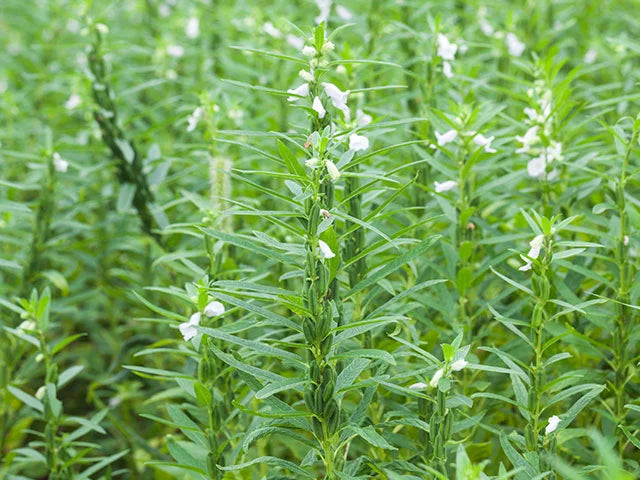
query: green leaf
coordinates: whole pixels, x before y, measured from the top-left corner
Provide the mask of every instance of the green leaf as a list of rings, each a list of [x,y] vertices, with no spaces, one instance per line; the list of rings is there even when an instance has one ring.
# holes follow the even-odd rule
[[[41,401],[36,398],[17,388],[10,385],[6,387],[15,397],[24,403],[28,406],[43,413],[44,411],[44,406]]]
[[[366,288],[379,282],[380,280],[412,260],[426,252],[440,237],[439,235],[432,235],[424,240],[409,251],[401,255],[372,273],[353,287],[351,291],[348,292],[344,298],[348,298],[352,296],[356,293]]]
[[[388,443],[375,429],[372,425],[363,428],[356,426],[348,425],[347,429],[352,431],[358,435],[370,444],[376,447],[389,450],[397,450],[397,448]]]
[[[308,179],[305,171],[295,156],[284,143],[280,140],[277,141],[279,154],[284,161],[287,168],[291,174],[295,175],[301,179]]]

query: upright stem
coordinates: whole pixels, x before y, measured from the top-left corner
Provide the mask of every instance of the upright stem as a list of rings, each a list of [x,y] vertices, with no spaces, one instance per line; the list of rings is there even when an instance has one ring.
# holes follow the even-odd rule
[[[624,406],[628,401],[625,389],[629,373],[628,369],[630,362],[628,355],[629,333],[634,327],[634,316],[632,310],[627,306],[630,302],[629,289],[630,291],[631,268],[627,256],[627,243],[628,234],[625,192],[625,188],[627,179],[626,174],[632,149],[638,139],[640,129],[635,129],[625,151],[620,178],[617,188],[617,199],[619,220],[620,226],[615,255],[618,266],[619,278],[619,286],[616,295],[616,307],[617,311],[614,336],[614,352],[615,374],[614,386],[615,398],[615,419],[617,425],[623,425],[626,416]],[[622,455],[626,441],[623,435],[619,435],[618,442],[618,450]]]

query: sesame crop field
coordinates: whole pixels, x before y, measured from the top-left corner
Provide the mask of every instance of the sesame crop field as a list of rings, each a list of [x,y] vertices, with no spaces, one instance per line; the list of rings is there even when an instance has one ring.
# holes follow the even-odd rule
[[[0,0],[0,480],[486,480],[635,480],[640,473],[640,0]]]

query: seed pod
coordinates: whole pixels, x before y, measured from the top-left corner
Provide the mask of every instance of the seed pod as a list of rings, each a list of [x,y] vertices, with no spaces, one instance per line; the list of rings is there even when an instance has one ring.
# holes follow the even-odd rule
[[[58,369],[57,364],[53,364],[48,372],[47,371],[46,378],[46,383],[52,383],[56,385],[58,381]]]
[[[312,317],[316,318],[318,316],[319,310],[318,300],[312,288],[309,294],[308,303],[308,307],[312,315]]]
[[[321,341],[326,337],[330,330],[332,317],[332,313],[328,305],[322,312],[316,324],[316,340]]]
[[[320,216],[320,206],[319,202],[315,202],[310,210],[308,218],[308,223],[307,234],[311,237],[316,235],[318,227]]]
[[[321,379],[321,374],[320,369],[316,361],[315,360],[311,362],[310,367],[310,377],[314,383],[320,383]]]
[[[542,325],[544,318],[544,308],[542,304],[537,303],[534,308],[534,310],[532,316],[532,328],[536,329],[541,325]]]
[[[303,396],[306,405],[310,412],[316,412],[316,410],[312,392],[310,389],[306,389],[303,395]]]
[[[327,356],[331,348],[333,341],[333,336],[334,335],[330,334],[323,339],[320,346],[320,349],[323,356]]]
[[[445,438],[451,438],[453,423],[453,414],[449,413],[445,418],[445,426],[444,430],[445,434]]]
[[[323,400],[324,402],[328,402],[332,397],[334,392],[335,386],[334,382],[329,381],[323,388]]]
[[[306,341],[310,344],[314,342],[315,338],[315,330],[313,322],[308,318],[305,318],[303,322],[303,331]]]
[[[314,203],[311,197],[307,197],[304,202],[305,212],[307,215],[308,216]]]
[[[328,288],[329,271],[326,265],[322,264],[323,263],[318,263],[317,273],[318,277],[318,289],[320,293],[324,295]]]
[[[327,419],[327,429],[329,434],[331,435],[335,434],[340,424],[340,413],[338,409],[336,409],[336,410],[332,415],[332,416]]]
[[[527,448],[531,450],[532,451],[536,449],[536,436],[534,431],[533,430],[533,426],[530,424],[528,424],[525,429],[525,441],[526,439]]]
[[[211,373],[209,367],[209,360],[206,358],[202,358],[198,364],[198,379],[202,384],[206,384],[210,377]]]
[[[216,456],[211,452],[209,452],[207,456],[207,466],[209,474],[212,477],[216,476],[217,474],[218,469],[216,463]]]
[[[321,414],[323,410],[325,405],[322,398],[322,389],[320,388],[315,388],[313,395],[314,406],[315,408],[314,413],[319,414]]]
[[[218,448],[218,441],[215,432],[210,429],[207,429],[209,444],[209,450],[212,452],[217,452]]]
[[[532,387],[528,393],[528,409],[532,412],[535,408],[535,403],[537,398],[535,390],[533,386]]]
[[[55,441],[55,437],[56,429],[53,423],[49,421],[45,427],[45,435],[46,443],[49,445],[54,445]]]
[[[314,433],[317,437],[321,439],[323,438],[323,434],[322,423],[316,417],[312,417],[312,428]]]
[[[338,409],[335,400],[329,400],[324,406],[324,408],[322,414],[323,418],[327,419],[329,418],[336,413]]]

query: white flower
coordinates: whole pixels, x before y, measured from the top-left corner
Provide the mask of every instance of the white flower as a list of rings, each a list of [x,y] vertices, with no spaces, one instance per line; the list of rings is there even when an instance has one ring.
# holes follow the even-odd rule
[[[495,139],[495,135],[488,138],[484,137],[482,134],[478,134],[474,136],[473,140],[476,145],[484,147],[484,151],[487,153],[495,153],[496,151],[495,149],[491,148],[491,142]]]
[[[332,0],[315,0],[315,2],[320,11],[319,15],[315,19],[315,24],[319,24],[327,21],[331,10]]]
[[[624,235],[623,240],[623,244],[624,246],[628,246],[629,245],[630,239],[628,235]]]
[[[555,431],[560,423],[560,418],[556,415],[554,415],[548,419],[548,424],[545,429],[545,434],[549,434]]]
[[[335,257],[335,255],[330,248],[327,243],[319,239],[318,244],[321,258],[328,259]]]
[[[516,136],[516,140],[522,144],[522,146],[516,150],[516,153],[525,153],[529,151],[529,147],[540,140],[538,135],[539,127],[537,125],[528,129],[524,136]]]
[[[183,47],[179,45],[170,45],[166,47],[166,51],[168,55],[172,57],[179,58],[183,56],[184,54],[184,47]]]
[[[311,57],[315,56],[317,52],[314,46],[304,46],[301,51],[303,55],[310,57]]]
[[[520,271],[527,271],[531,269],[531,259],[536,259],[539,257],[541,248],[543,244],[544,239],[544,235],[540,234],[535,237],[529,244],[530,245],[530,249],[526,257],[521,255],[522,259],[527,263],[519,268]]]
[[[594,63],[597,57],[597,52],[594,48],[590,48],[585,54],[583,58],[583,61],[588,64]]]
[[[66,160],[62,159],[60,155],[56,152],[54,152],[53,155],[53,162],[55,170],[62,173],[66,172],[68,168],[68,163]]]
[[[262,28],[264,32],[272,37],[277,38],[281,38],[282,34],[280,30],[275,27],[271,22],[265,22]]]
[[[452,129],[442,134],[436,131],[435,133],[437,140],[438,145],[443,146],[452,141],[457,137],[458,133],[457,131]]]
[[[552,141],[546,150],[547,164],[554,160],[558,161],[562,161],[562,144],[556,141]]]
[[[317,166],[319,162],[318,158],[311,158],[305,161],[305,165],[310,168],[313,168]]]
[[[517,36],[513,33],[509,32],[506,36],[505,39],[507,46],[508,51],[510,55],[518,57],[522,54],[525,48],[525,44],[520,41]]]
[[[304,39],[295,35],[291,34],[287,34],[286,39],[287,43],[297,50],[299,50],[303,49],[304,45]],[[315,55],[315,51],[314,49],[314,53]]]
[[[29,320],[25,320],[18,326],[18,330],[23,330],[21,331],[30,330],[35,330],[36,328],[36,323],[33,321]]]
[[[321,52],[321,53],[325,54],[334,50],[335,46],[332,41],[327,41],[322,45]]]
[[[370,124],[372,121],[372,116],[365,113],[360,109],[357,109],[356,114],[356,121],[359,126],[364,126]]]
[[[217,301],[212,301],[205,307],[204,312],[206,316],[211,317],[219,316],[225,313],[225,307],[221,302]]]
[[[203,110],[202,107],[197,107],[188,118],[188,125],[186,130],[189,132],[193,131],[196,127],[203,114]]]
[[[39,387],[35,394],[35,397],[40,400],[42,400],[44,397],[46,393],[46,388],[44,385]]]
[[[184,322],[179,325],[179,329],[185,341],[189,341],[197,335],[197,327],[200,323],[201,317],[201,313],[196,311],[190,318],[188,322]]]
[[[340,171],[338,169],[334,163],[330,160],[326,160],[326,167],[329,174],[333,181],[335,181],[339,179],[341,175]]]
[[[78,94],[72,93],[68,99],[65,103],[65,108],[68,110],[72,110],[78,107],[81,103],[81,98]]]
[[[484,18],[481,18],[479,22],[479,26],[482,32],[487,36],[491,36],[494,34],[494,30],[490,23]]]
[[[350,112],[348,108],[347,103],[349,91],[341,91],[336,85],[327,82],[323,82],[322,85],[327,95],[331,99],[332,103],[335,107],[343,112],[347,121],[350,117]]]
[[[169,5],[165,4],[161,4],[158,8],[158,12],[161,17],[165,17],[169,16],[171,12],[170,7]]]
[[[458,186],[458,183],[455,181],[446,181],[442,183],[440,183],[436,181],[435,183],[434,181],[435,191],[438,193],[446,192]]]
[[[101,23],[97,23],[95,26],[95,27],[98,31],[99,32],[104,35],[108,34],[109,30],[109,29],[106,24]]]
[[[299,71],[299,76],[303,79],[308,82],[310,82],[314,81],[314,75],[310,72],[303,69]]]
[[[198,37],[200,32],[199,25],[199,21],[198,17],[191,17],[187,22],[185,28],[185,33],[187,37],[193,39]]]
[[[336,8],[336,13],[340,19],[347,21],[350,20],[353,16],[351,12],[348,9],[341,5],[337,5]]]
[[[434,374],[430,382],[430,386],[435,388],[442,377],[444,372],[442,368],[439,368]]]
[[[326,111],[322,104],[321,99],[317,96],[316,96],[313,101],[312,107],[314,111],[316,111],[320,119],[324,118]]]
[[[444,61],[443,64],[443,74],[448,78],[452,78],[453,76],[452,68],[450,63],[448,61]]]
[[[361,135],[355,134],[349,135],[349,149],[355,152],[365,150],[369,148],[369,141],[367,137]]]
[[[324,209],[321,209],[320,211],[320,215],[325,219],[327,219],[331,218],[331,214],[328,210]]]
[[[423,389],[427,387],[428,386],[424,383],[422,382],[418,382],[413,384],[408,387],[410,389],[415,389],[413,390],[419,389]]]
[[[293,89],[288,89],[286,93],[293,94],[286,99],[290,102],[293,102],[299,100],[299,97],[304,97],[308,95],[309,91],[309,83],[305,83]]]
[[[74,33],[78,33],[79,31],[80,33],[81,25],[79,21],[75,19],[69,19],[66,24],[66,28],[69,32]]]
[[[544,176],[546,169],[546,162],[545,157],[542,153],[541,155],[532,159],[528,161],[527,166],[527,171],[530,176],[536,178],[541,178]]]
[[[531,121],[538,121],[539,119],[538,113],[534,108],[526,107],[524,110],[524,112],[528,117]]]
[[[456,44],[450,43],[448,39],[444,35],[440,33],[437,38],[437,55],[441,57],[444,60],[454,60],[458,47]]]
[[[451,364],[451,370],[454,371],[459,371],[463,369],[468,365],[467,361],[463,359],[459,359]]]

